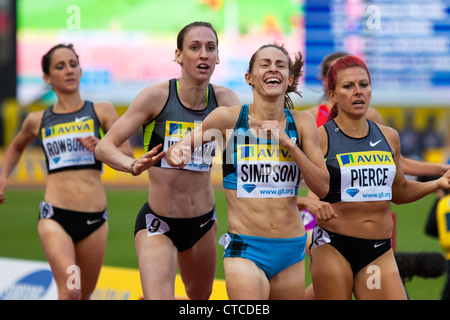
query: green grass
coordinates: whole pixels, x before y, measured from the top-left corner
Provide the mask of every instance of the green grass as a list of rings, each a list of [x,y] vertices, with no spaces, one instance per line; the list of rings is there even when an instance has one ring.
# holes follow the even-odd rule
[[[5,204],[0,207],[0,256],[7,257],[38,260],[45,260],[37,233],[38,205],[43,198],[43,190],[7,190],[6,194],[8,198]],[[107,190],[109,222],[109,234],[104,264],[110,266],[117,266],[137,269],[137,261],[134,244],[133,234],[135,218],[142,205],[147,200],[147,190],[142,189],[138,190]],[[422,251],[443,252],[437,239],[425,235],[424,228],[429,209],[435,197],[431,195],[412,204],[397,206],[392,204],[392,211],[396,213],[397,219],[397,251],[410,251],[415,252]],[[406,286],[409,297],[413,300],[439,300],[445,280],[445,275],[437,279],[425,279],[414,277]],[[225,196],[223,190],[216,190],[216,213],[219,225],[218,238],[227,231]],[[216,278],[224,279],[222,260],[223,248],[218,245]],[[309,272],[306,272],[306,284],[311,282]]]

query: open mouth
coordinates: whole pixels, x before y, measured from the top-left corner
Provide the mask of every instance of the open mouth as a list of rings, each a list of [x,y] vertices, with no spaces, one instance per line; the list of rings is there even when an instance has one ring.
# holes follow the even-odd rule
[[[361,106],[363,106],[365,104],[363,100],[357,100],[353,102],[352,105]]]
[[[269,77],[271,78],[267,78],[264,82],[265,84],[276,85],[281,83],[281,80],[277,78],[273,77]]]
[[[203,70],[208,70],[210,68],[209,65],[205,64],[199,64],[197,67],[198,69]]]

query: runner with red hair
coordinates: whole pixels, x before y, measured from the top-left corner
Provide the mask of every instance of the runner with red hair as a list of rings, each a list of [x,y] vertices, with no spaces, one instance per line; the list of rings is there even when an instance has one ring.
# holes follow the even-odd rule
[[[446,172],[441,178],[423,183],[406,179],[400,162],[400,142],[398,132],[391,128],[376,123],[366,118],[372,96],[370,73],[364,62],[357,57],[349,55],[338,60],[329,70],[327,79],[328,85],[328,94],[337,112],[332,113],[329,122],[319,128],[320,144],[330,176],[329,192],[322,200],[330,203],[335,215],[329,219],[317,219],[317,224],[313,231],[310,268],[316,299],[352,299],[352,292],[356,299],[407,299],[399,273],[391,246],[393,223],[390,208],[390,201],[399,204],[413,202],[440,188],[450,189],[450,171]]]

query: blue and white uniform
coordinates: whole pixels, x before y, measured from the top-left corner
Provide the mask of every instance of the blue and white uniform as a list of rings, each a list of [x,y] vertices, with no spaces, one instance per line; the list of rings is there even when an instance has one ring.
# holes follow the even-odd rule
[[[223,153],[223,187],[226,189],[236,189],[238,197],[247,198],[274,198],[291,197],[297,195],[300,173],[300,171],[290,153],[276,142],[254,136],[251,132],[248,126],[248,105],[242,106],[238,121]],[[299,140],[296,126],[291,112],[285,108],[285,113],[287,122],[285,131],[292,140],[298,145]]]
[[[223,185],[225,189],[237,190],[237,198],[281,198],[297,196],[300,173],[299,169],[289,152],[274,141],[257,137],[251,133],[248,124],[248,106],[243,104],[238,121],[223,153]],[[220,242],[225,248],[224,257],[240,257],[253,261],[258,267],[264,271],[268,279],[274,276],[290,266],[304,259],[305,253],[306,235],[301,237],[281,239],[256,237],[252,236],[227,233],[221,237]],[[285,132],[299,146],[299,139],[296,125],[290,110],[284,109],[287,120]]]

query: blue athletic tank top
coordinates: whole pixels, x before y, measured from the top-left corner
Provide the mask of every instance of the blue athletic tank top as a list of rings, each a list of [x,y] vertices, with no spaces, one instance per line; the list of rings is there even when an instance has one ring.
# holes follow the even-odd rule
[[[298,189],[300,171],[290,153],[283,147],[273,140],[256,137],[249,129],[248,122],[248,105],[243,105],[237,123],[224,151],[223,152],[223,187],[227,189],[233,189],[237,190],[237,196],[244,198],[276,198],[296,196]],[[287,120],[285,131],[292,140],[299,146],[299,141],[297,129],[294,119],[291,113],[288,109],[284,109]]]
[[[169,82],[169,94],[167,102],[157,117],[149,123],[143,126],[144,144],[145,151],[147,152],[157,145],[162,144],[165,151],[173,144],[179,141],[188,133],[201,124],[204,118],[218,106],[212,84],[208,85],[207,104],[206,109],[198,110],[194,110],[187,108],[180,102],[177,91],[177,80],[172,78]],[[195,171],[209,171],[212,164],[212,160],[217,153],[216,142],[210,142],[193,151],[191,162],[183,169]],[[164,158],[153,166],[164,168],[176,169],[168,165],[166,159]]]
[[[379,128],[374,122],[367,120],[369,127],[369,132],[367,136],[362,138],[353,138],[348,136],[339,129],[334,120],[324,124],[328,137],[328,149],[325,160],[330,176],[329,194],[322,200],[331,203],[340,202],[351,202],[391,200],[392,196],[392,185],[396,171],[393,152],[383,134]]]
[[[39,133],[39,139],[45,155],[48,172],[48,174],[66,170],[89,169],[102,170],[102,163],[95,159],[94,151],[89,151],[80,144],[76,139],[88,136],[94,136],[100,139],[102,134],[100,124],[91,101],[85,101],[84,106],[79,110],[73,113],[59,114],[53,113],[53,106],[48,107],[44,112]]]

